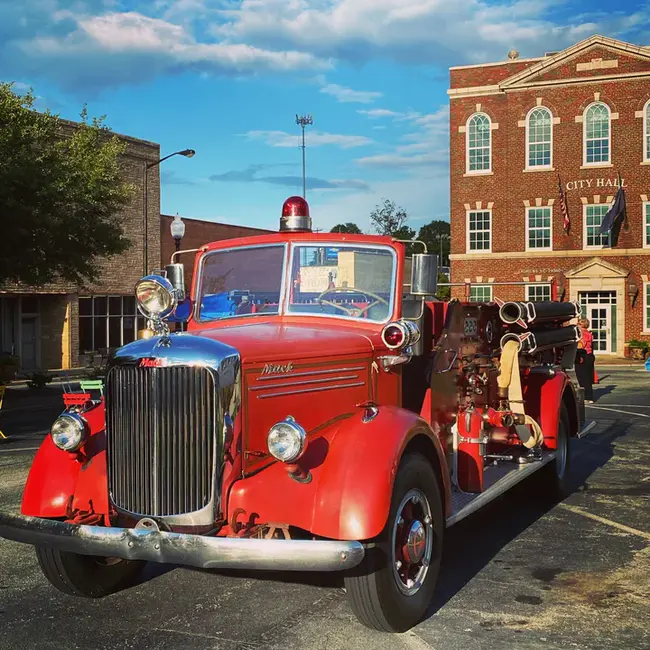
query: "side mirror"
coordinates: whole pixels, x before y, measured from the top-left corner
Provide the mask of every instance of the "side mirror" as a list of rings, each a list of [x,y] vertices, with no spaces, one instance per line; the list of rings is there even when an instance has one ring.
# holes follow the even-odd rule
[[[185,298],[184,264],[180,263],[175,263],[167,265],[165,268],[167,279],[169,280],[176,292],[178,303],[182,302]]]
[[[412,255],[411,280],[411,294],[422,296],[433,296],[437,293],[438,271],[438,255],[421,253]]]

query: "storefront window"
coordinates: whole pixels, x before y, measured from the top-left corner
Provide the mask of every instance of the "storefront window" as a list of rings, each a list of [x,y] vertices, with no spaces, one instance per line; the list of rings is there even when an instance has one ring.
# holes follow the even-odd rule
[[[96,352],[104,348],[113,348],[120,347],[135,340],[137,336],[137,330],[145,328],[145,320],[142,315],[137,312],[134,296],[97,296],[79,298],[79,353]]]

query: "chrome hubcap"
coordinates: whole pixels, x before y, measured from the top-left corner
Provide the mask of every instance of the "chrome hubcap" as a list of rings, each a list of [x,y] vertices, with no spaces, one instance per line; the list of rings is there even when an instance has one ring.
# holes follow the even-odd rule
[[[397,586],[404,595],[411,596],[417,593],[424,583],[430,564],[433,551],[433,528],[430,504],[424,494],[418,489],[412,489],[404,497],[399,506],[392,530],[392,561],[393,573]]]

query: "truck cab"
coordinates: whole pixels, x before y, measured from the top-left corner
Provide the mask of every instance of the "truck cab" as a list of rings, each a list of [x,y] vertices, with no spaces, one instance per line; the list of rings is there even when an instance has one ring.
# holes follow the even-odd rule
[[[147,561],[211,568],[341,572],[352,609],[365,625],[388,632],[406,631],[422,618],[434,594],[445,529],[536,471],[545,477],[548,494],[566,487],[570,438],[579,435],[583,421],[579,394],[567,375],[580,333],[569,323],[580,307],[572,303],[539,303],[536,310],[523,303],[471,304],[436,300],[437,260],[423,244],[398,241],[390,237],[311,232],[308,204],[299,196],[285,201],[279,233],[213,243],[173,257],[168,267],[139,280],[134,293],[148,324],[140,339],[119,349],[110,359],[103,398],[70,407],[60,415],[36,456],[26,484],[21,515],[0,514],[0,536],[34,545],[45,576],[59,590],[81,596],[103,596],[128,586]],[[180,261],[194,253],[193,286],[187,290]],[[170,331],[185,309],[183,332]]]

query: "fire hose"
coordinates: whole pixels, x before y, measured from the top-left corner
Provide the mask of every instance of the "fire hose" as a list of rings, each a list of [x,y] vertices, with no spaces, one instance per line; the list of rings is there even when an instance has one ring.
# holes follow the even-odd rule
[[[497,380],[500,394],[506,394],[512,412],[523,416],[525,424],[519,424],[515,425],[516,432],[525,447],[530,448],[540,446],[543,442],[543,433],[538,423],[530,416],[525,413],[518,356],[520,347],[520,343],[516,340],[509,340],[503,345],[500,362],[500,373]]]

